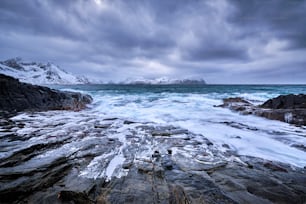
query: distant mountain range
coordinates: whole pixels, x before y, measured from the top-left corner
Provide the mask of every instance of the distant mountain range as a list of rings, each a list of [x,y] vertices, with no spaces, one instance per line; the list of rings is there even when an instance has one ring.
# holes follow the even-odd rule
[[[162,78],[150,79],[146,79],[142,78],[138,79],[128,79],[118,83],[121,84],[144,84],[161,85],[178,84],[192,85],[201,84],[206,84],[205,80],[203,79],[172,79],[165,77],[160,77]]]
[[[0,73],[11,76],[17,78],[21,81],[33,84],[37,84],[41,85],[46,84],[86,84],[90,82],[86,77],[82,76],[76,76],[72,74],[67,72],[56,65],[52,63],[44,63],[30,62],[26,62],[19,58],[15,58],[0,62]]]
[[[24,61],[20,58],[15,58],[3,61],[0,61],[0,73],[16,78],[23,82],[40,85],[57,84],[69,85],[70,84],[103,84],[103,83],[102,80],[93,79],[89,79],[84,76],[76,76],[68,72],[56,65],[52,63],[28,62]],[[163,77],[154,79],[136,78],[130,78],[120,82],[109,82],[104,84],[143,84],[156,85],[179,84],[191,85],[196,84],[206,84],[205,79],[171,79],[167,77]]]

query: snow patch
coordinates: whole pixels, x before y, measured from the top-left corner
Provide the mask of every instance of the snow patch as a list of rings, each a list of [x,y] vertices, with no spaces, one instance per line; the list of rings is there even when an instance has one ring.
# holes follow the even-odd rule
[[[2,62],[0,62],[0,73],[16,78],[23,82],[34,84],[42,85],[51,84],[86,84],[90,81],[85,77],[74,76],[74,75],[67,72],[56,65],[48,62],[49,63],[26,62],[18,58],[14,59],[10,59]]]

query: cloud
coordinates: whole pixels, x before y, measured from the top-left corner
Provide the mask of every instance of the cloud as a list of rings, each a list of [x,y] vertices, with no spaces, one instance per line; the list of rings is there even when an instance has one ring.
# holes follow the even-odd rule
[[[305,20],[306,1],[300,0],[287,1],[283,0],[250,1],[236,0],[209,0],[205,1],[195,0],[133,0],[129,1],[117,0],[69,0],[65,1],[55,0],[51,1],[31,0],[21,2],[17,0],[2,0],[0,6],[0,50],[2,59],[18,56],[37,61],[53,61],[71,72],[92,76],[106,80],[121,80],[135,76],[151,78],[164,76],[173,77],[180,77],[193,76],[204,77],[209,83],[257,83],[267,83],[271,82],[286,83],[293,82],[306,83],[305,69],[306,61],[302,56],[306,56],[306,33]],[[297,74],[294,79],[285,77],[289,69],[293,69]]]
[[[306,1],[302,0],[294,0],[290,1],[284,0],[273,0],[259,1],[253,0],[249,1],[237,0],[231,1],[235,6],[235,11],[231,15],[230,21],[234,24],[247,27],[247,29],[243,33],[246,38],[253,37],[253,35],[249,35],[252,31],[254,35],[260,34],[266,38],[273,37],[278,38],[289,41],[292,49],[301,48],[306,48],[306,44],[305,40],[306,30],[305,24],[306,20],[305,9],[306,11]]]

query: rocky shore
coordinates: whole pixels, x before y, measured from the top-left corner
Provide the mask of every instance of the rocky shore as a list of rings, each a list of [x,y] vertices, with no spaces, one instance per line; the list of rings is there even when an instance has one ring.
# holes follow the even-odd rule
[[[86,107],[86,104],[89,104],[93,99],[88,95],[84,95],[80,93],[72,92],[64,92],[51,89],[46,87],[29,84],[20,82],[16,79],[12,77],[0,74],[0,110],[8,112],[31,111],[61,110],[73,110],[75,111],[80,110]]]
[[[0,76],[1,108],[14,111],[28,111],[17,114],[0,114],[0,203],[48,203],[52,204],[73,203],[79,204],[95,203],[99,204],[112,203],[197,203],[209,204],[260,203],[266,204],[273,203],[290,203],[302,204],[306,202],[306,169],[278,162],[240,155],[227,144],[223,144],[221,148],[206,138],[205,135],[193,133],[179,127],[110,117],[90,110],[72,111],[66,110],[79,110],[92,100],[89,96],[67,92],[63,93],[50,89],[21,83],[14,79],[4,76]],[[230,107],[234,110],[241,111],[258,108],[243,99],[228,99],[225,106]],[[41,111],[59,109],[56,111]]]
[[[1,119],[0,142],[1,146],[0,163],[0,203],[129,203],[260,203],[306,203],[306,169],[294,167],[282,163],[244,156],[239,156],[224,143],[225,151],[221,151],[210,141],[202,135],[198,135],[174,126],[162,126],[151,123],[144,123],[116,118],[99,117],[93,113],[59,111],[26,113],[14,117]]]
[[[246,115],[251,114],[263,117],[274,120],[277,120],[297,125],[306,125],[306,95],[302,94],[296,95],[291,94],[289,95],[282,95],[275,98],[269,100],[258,106],[254,105],[251,103],[239,97],[235,98],[228,98],[223,100],[223,104],[218,107],[226,107],[234,111],[237,111],[241,113]]]

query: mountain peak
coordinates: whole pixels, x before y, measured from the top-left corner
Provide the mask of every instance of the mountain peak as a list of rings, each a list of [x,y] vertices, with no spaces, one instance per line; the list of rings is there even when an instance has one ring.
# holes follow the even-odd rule
[[[19,57],[14,58],[10,59],[0,62],[0,73],[11,76],[17,78],[21,81],[33,84],[86,84],[90,82],[86,77],[82,76],[76,76],[68,72],[56,65],[50,62],[45,63],[39,62],[28,62],[24,61]]]

